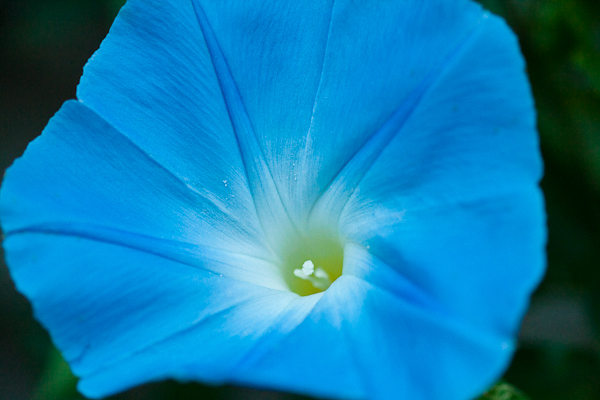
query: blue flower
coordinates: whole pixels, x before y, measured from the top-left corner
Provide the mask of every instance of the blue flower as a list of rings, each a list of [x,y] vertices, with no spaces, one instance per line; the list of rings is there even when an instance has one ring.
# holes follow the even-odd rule
[[[217,383],[227,382],[337,398],[404,399],[467,399],[476,395],[501,374],[513,352],[516,332],[531,292],[543,275],[545,238],[543,200],[538,185],[542,169],[535,129],[535,111],[516,39],[504,22],[468,0],[416,0],[204,1],[130,0],[120,13],[104,43],[87,64],[74,101],[66,102],[44,131],[5,174],[0,201],[6,259],[18,289],[31,300],[35,313],[80,380],[78,389],[89,397],[102,397],[146,382],[168,378]]]

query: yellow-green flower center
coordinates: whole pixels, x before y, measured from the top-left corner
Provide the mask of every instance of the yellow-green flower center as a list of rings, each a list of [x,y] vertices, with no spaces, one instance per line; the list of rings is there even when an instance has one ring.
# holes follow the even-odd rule
[[[340,238],[319,232],[307,234],[290,241],[281,255],[283,276],[291,291],[303,296],[317,293],[325,290],[342,274],[343,258],[343,247]]]

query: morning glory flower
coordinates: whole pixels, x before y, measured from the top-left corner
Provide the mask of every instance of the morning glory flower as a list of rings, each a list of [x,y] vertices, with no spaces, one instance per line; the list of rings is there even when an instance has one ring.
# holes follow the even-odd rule
[[[17,288],[30,299],[36,315],[79,378],[79,391],[96,399],[148,382],[169,378],[217,384],[226,382],[334,398],[405,399],[470,399],[497,380],[511,358],[518,326],[531,292],[543,275],[545,239],[543,201],[538,185],[542,169],[536,133],[533,102],[517,40],[503,21],[469,0],[336,1],[131,0],[122,9],[105,41],[86,66],[74,100],[66,102],[41,134],[6,173],[0,195],[0,210],[6,259]]]

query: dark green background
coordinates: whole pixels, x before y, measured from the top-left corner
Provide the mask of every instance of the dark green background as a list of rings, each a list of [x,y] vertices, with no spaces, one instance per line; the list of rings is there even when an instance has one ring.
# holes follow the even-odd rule
[[[524,321],[518,353],[504,378],[537,400],[574,399],[600,399],[600,135],[600,1],[594,0],[485,0],[484,6],[503,16],[518,34],[527,63],[539,114],[539,127],[546,170],[543,186],[547,202],[549,233],[547,275],[534,297],[531,309]],[[84,64],[96,49],[106,33],[123,0],[0,0],[0,172],[24,151],[26,144],[39,134],[49,119],[67,98],[75,98],[75,89]],[[16,292],[5,266],[0,266],[0,399],[81,399],[74,389],[75,381],[58,354],[51,346],[47,334],[33,319],[28,302]],[[142,386],[114,398],[121,399],[287,399],[296,397],[277,393],[235,388],[213,388],[195,384],[180,385],[172,382]]]

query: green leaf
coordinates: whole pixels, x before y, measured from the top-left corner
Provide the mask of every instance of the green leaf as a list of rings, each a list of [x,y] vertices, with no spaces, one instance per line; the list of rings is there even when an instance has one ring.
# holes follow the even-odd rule
[[[480,397],[476,400],[529,400],[531,399],[517,389],[511,385],[505,382],[499,382]]]
[[[33,397],[34,400],[77,400],[82,398],[76,391],[77,378],[72,374],[68,365],[60,353],[56,348],[52,347],[49,354],[45,369],[39,382]]]

